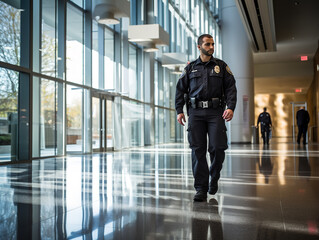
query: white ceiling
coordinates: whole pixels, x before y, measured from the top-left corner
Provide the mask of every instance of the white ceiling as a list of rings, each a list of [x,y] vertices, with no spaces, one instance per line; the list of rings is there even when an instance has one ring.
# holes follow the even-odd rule
[[[272,16],[274,23],[275,39],[276,51],[270,52],[259,52],[257,51],[253,52],[255,68],[255,93],[294,93],[295,88],[301,88],[303,93],[307,93],[314,76],[313,58],[318,48],[319,40],[319,0],[258,0],[260,6],[264,1],[268,1],[270,9],[260,8],[259,10],[262,16],[263,12],[274,11],[270,14],[270,23]],[[303,54],[309,57],[307,62],[301,62],[300,58]],[[251,0],[243,0],[248,6],[255,3]],[[270,39],[269,32],[265,31],[265,38]],[[245,28],[249,29],[247,23]],[[253,13],[249,11],[249,16]],[[255,20],[252,17],[252,22]],[[244,14],[242,10],[241,14]]]

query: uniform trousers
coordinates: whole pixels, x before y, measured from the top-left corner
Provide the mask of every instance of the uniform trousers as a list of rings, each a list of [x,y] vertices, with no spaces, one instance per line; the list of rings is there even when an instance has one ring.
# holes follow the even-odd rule
[[[217,183],[220,177],[220,173],[225,156],[225,151],[227,148],[227,138],[225,122],[222,116],[224,110],[221,106],[217,108],[189,108],[188,131],[188,138],[192,152],[192,168],[194,179],[194,188],[198,191],[203,191],[207,192],[209,188],[209,176],[211,179],[211,184]],[[210,157],[211,165],[209,169],[206,157],[207,147]]]
[[[307,132],[308,124],[304,124],[302,125],[298,125],[298,135],[297,142],[300,143],[301,136],[303,136],[303,144],[306,144],[306,136]]]
[[[261,125],[261,132],[263,140],[264,145],[265,144],[269,144],[269,140],[270,128],[268,125]]]

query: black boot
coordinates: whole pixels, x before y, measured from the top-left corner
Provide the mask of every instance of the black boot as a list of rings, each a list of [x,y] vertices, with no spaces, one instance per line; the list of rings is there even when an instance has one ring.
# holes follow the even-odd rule
[[[216,182],[214,182],[210,184],[209,189],[209,194],[213,195],[216,194],[217,190],[218,192],[218,183]]]
[[[193,199],[194,201],[201,202],[206,201],[207,197],[207,192],[200,190],[198,190]]]

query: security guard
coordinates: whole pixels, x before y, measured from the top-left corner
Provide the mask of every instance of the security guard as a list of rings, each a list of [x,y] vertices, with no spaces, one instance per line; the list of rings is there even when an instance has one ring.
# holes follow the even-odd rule
[[[194,179],[194,185],[196,192],[194,197],[194,201],[206,201],[208,192],[213,195],[218,191],[218,182],[227,147],[227,139],[225,121],[230,121],[233,117],[233,113],[236,105],[237,97],[237,91],[234,77],[230,69],[225,62],[213,57],[214,49],[214,41],[212,36],[208,34],[203,34],[198,39],[198,47],[200,54],[198,59],[188,64],[185,68],[177,83],[175,104],[177,115],[177,120],[182,126],[186,121],[183,111],[183,107],[186,102],[188,116],[189,114],[188,138],[192,152],[192,167]],[[207,147],[207,134],[208,136],[208,150],[210,154],[211,166],[209,169],[206,159]],[[225,109],[225,102],[227,106]]]
[[[268,108],[264,107],[264,112],[260,113],[260,114],[257,121],[257,128],[260,122],[261,128],[261,132],[263,140],[263,144],[265,145],[265,144],[269,145],[270,132],[272,124],[271,118],[269,112],[268,114],[267,109]]]

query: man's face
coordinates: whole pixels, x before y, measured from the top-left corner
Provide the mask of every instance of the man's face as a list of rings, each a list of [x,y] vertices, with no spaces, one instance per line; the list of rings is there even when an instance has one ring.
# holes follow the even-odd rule
[[[202,45],[198,45],[198,50],[199,48],[200,52],[207,56],[212,56],[214,52],[214,42],[213,38],[204,37],[203,40],[203,41]]]

